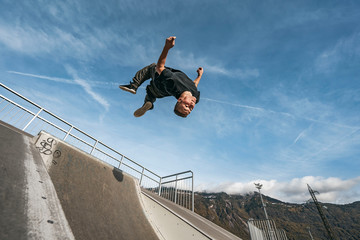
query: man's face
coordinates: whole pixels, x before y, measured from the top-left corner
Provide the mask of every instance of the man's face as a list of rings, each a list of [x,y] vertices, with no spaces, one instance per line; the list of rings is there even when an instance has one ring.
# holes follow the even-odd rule
[[[196,103],[196,97],[187,95],[179,99],[180,103],[180,105],[178,109],[180,112],[187,115],[191,113],[191,112],[194,108]]]

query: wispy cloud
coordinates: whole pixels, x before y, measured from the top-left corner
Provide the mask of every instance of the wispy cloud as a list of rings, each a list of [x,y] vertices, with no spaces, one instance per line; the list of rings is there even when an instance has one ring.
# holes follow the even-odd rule
[[[337,43],[332,47],[326,50],[319,55],[315,61],[315,69],[320,72],[325,73],[329,73],[335,71],[339,63],[340,63],[349,57],[360,57],[360,33],[357,33],[347,38],[343,38],[337,41]]]
[[[354,129],[356,130],[349,132],[351,133],[344,134],[341,136],[338,135],[336,141],[332,141],[328,142],[324,145],[318,149],[318,150],[307,156],[305,157],[307,158],[300,160],[302,161],[306,161],[310,159],[314,159],[315,158],[321,154],[330,150],[332,150],[338,146],[342,143],[349,139],[350,137],[354,135],[360,131],[360,129]]]
[[[7,71],[8,73],[31,77],[45,80],[52,81],[60,83],[69,84],[78,85],[78,83],[72,79],[61,78],[35,74],[19,72],[15,71]],[[116,82],[111,82],[93,81],[88,80],[86,81],[89,86],[96,87],[114,87],[118,85]]]
[[[299,140],[299,139],[305,135],[306,130],[303,130],[296,138],[293,143],[294,144],[296,144]]]
[[[253,183],[261,183],[263,186],[261,190],[262,193],[271,197],[279,199],[288,202],[303,203],[307,201],[311,198],[307,186],[308,183],[313,190],[317,191],[321,194],[316,197],[320,200],[318,201],[342,204],[340,203],[348,203],[360,200],[360,177],[345,180],[338,178],[332,178],[334,177],[327,178],[311,176],[307,176],[300,178],[296,178],[286,181],[281,182],[276,180],[257,180],[246,182],[236,182],[222,183],[216,186],[202,185],[198,186],[198,191],[219,192],[223,191],[229,194],[245,194],[251,192],[257,191]],[[349,198],[344,196],[353,196]]]
[[[78,77],[77,72],[71,67],[66,65],[66,69],[69,74],[73,76],[73,79],[69,79],[53,77],[48,76],[25,73],[13,71],[8,71],[8,73],[14,74],[42,79],[50,81],[58,82],[59,83],[77,85],[82,87],[86,93],[90,95],[93,99],[101,105],[108,111],[110,105],[107,100],[97,93],[92,89],[92,86],[102,86],[115,85],[115,83],[108,82],[92,81],[85,80]]]
[[[44,22],[36,26],[25,23],[16,25],[6,22],[0,22],[0,42],[8,48],[21,53],[33,56],[50,56],[54,59],[60,61],[65,61],[72,59],[85,63],[98,60],[104,60],[124,66],[135,66],[148,64],[156,61],[162,49],[154,49],[153,43],[151,39],[147,39],[146,33],[133,32],[129,36],[127,26],[120,26],[121,30],[108,27],[108,28],[94,26],[90,29],[85,27],[67,27],[66,23],[59,17],[59,13],[65,10],[63,4],[47,5],[48,13],[61,24],[52,27]],[[195,57],[193,53],[185,52],[175,49],[171,50],[171,59],[176,63],[172,66],[178,68],[185,70],[192,70],[195,72],[198,67],[202,66],[208,74],[219,74],[227,77],[244,79],[249,78],[255,78],[259,77],[260,73],[258,69],[227,68],[218,60],[201,57]],[[79,20],[76,16],[80,10],[75,3],[74,9],[65,9],[66,19]],[[124,8],[131,7],[135,5],[130,2],[118,7]],[[100,5],[107,11],[111,12],[106,5]],[[84,26],[87,25],[85,21]]]
[[[152,41],[138,41],[135,39],[144,39],[144,36],[138,33],[134,33],[130,36],[118,32],[110,28],[92,28],[90,32],[86,29],[67,29],[56,27],[40,26],[36,28],[25,24],[18,26],[8,24],[0,23],[0,42],[8,48],[21,53],[33,56],[50,56],[55,59],[62,61],[73,59],[83,62],[90,62],[96,60],[104,60],[124,66],[135,66],[148,64],[156,61],[162,49],[154,49]],[[180,69],[196,71],[197,67],[203,66],[206,72],[224,75],[229,77],[248,78],[260,76],[258,69],[228,69],[219,65],[212,64],[204,58],[197,58],[191,53],[184,53],[175,49],[171,51],[171,58],[176,62],[175,66]]]
[[[208,98],[202,98],[202,100],[209,101],[236,107],[252,110],[254,110],[265,113],[272,114],[283,115],[281,116],[288,117],[294,119],[299,119],[306,120],[312,122],[328,125],[332,125],[334,126],[352,129],[357,129],[360,127],[358,126],[351,126],[343,124],[321,120],[305,116],[300,113],[294,113],[296,114],[286,112],[276,111],[269,109],[265,109],[265,108],[246,105],[235,103],[227,102],[225,101]],[[287,102],[287,104],[291,104],[291,102]]]
[[[62,78],[52,77],[41,75],[32,74],[28,73],[24,73],[15,71],[7,71],[8,73],[20,75],[25,76],[37,78],[47,80],[61,83],[70,84],[77,84],[72,80]]]
[[[202,98],[202,100],[204,100],[218,103],[223,104],[229,105],[237,107],[249,109],[254,110],[263,111],[267,111],[264,108],[256,107],[245,105],[233,103],[228,102],[224,101],[218,100],[207,98]]]
[[[212,64],[210,59],[207,59],[203,57],[195,57],[193,53],[185,53],[179,50],[174,49],[171,53],[170,63],[174,62],[180,69],[191,70],[195,70],[199,67],[203,67],[205,71],[211,74],[218,74],[233,78],[238,78],[242,79],[249,78],[257,78],[260,74],[258,69],[230,69],[222,66],[218,63],[216,64]]]
[[[23,24],[20,26],[16,26],[9,24],[0,23],[0,42],[8,48],[21,53],[33,56],[51,56],[51,58],[60,60],[73,59],[79,60],[83,62],[87,62],[104,58],[113,60],[116,59],[121,59],[120,56],[115,55],[111,49],[117,46],[126,46],[127,44],[121,36],[117,36],[112,32],[107,29],[94,29],[90,32],[85,30],[79,29],[75,30],[59,28],[59,27],[38,26],[37,28]],[[131,51],[131,48],[123,48],[129,51]]]
[[[18,26],[6,25],[2,24],[0,27],[0,42],[9,48],[25,54],[38,55],[57,53],[56,57],[72,52],[73,56],[85,57],[85,55],[89,56],[90,51],[87,51],[86,43],[87,39],[81,40],[75,37],[71,34],[56,27],[52,28],[51,30],[46,28],[43,29],[25,25]]]
[[[214,103],[210,106],[205,108],[211,111],[210,116],[204,114],[203,124],[216,131],[220,137],[227,136],[227,137],[242,136],[237,141],[240,146],[244,144],[249,145],[249,143],[256,142],[256,145],[251,145],[253,151],[258,148],[262,154],[257,154],[244,151],[241,154],[256,159],[259,164],[251,170],[263,176],[272,177],[273,175],[289,177],[303,172],[309,175],[309,168],[312,174],[322,174],[323,165],[327,163],[332,164],[335,159],[341,158],[343,162],[348,161],[345,156],[351,156],[357,153],[359,138],[360,127],[344,124],[346,119],[332,117],[333,115],[338,116],[329,108],[323,109],[320,104],[314,103],[312,107],[310,102],[306,101],[301,104],[294,103],[293,99],[286,98],[283,109],[289,109],[291,112],[283,112],[256,106],[252,106],[234,103],[208,98],[202,98],[202,100]],[[321,120],[306,117],[306,115],[318,116]],[[333,119],[337,119],[337,122],[326,121],[326,118]],[[270,145],[265,139],[272,138]],[[225,105],[222,108],[215,105]],[[235,113],[233,108],[239,108]],[[270,160],[263,161],[265,158]],[[285,172],[281,169],[287,169]],[[324,116],[320,115],[321,111]]]
[[[82,87],[85,91],[87,93],[97,102],[103,106],[106,110],[107,111],[109,110],[110,104],[101,96],[97,93],[93,91],[90,85],[87,81],[82,79],[78,77],[77,72],[70,66],[66,66],[66,69],[69,74],[73,76],[75,82]]]

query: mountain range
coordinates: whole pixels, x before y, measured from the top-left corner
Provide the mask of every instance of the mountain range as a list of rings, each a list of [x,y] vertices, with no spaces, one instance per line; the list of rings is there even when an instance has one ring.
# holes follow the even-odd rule
[[[195,192],[195,212],[236,235],[245,240],[250,239],[247,223],[248,219],[260,220],[265,218],[259,193],[255,192],[244,195],[229,195],[225,193],[217,193]],[[311,235],[314,240],[328,239],[327,233],[315,204],[312,202],[302,204],[286,203],[267,196],[262,195],[266,206],[266,210],[270,219],[274,220],[277,228],[284,229],[289,240],[298,239],[302,240],[311,239]],[[360,201],[344,205],[325,203],[321,203],[323,211],[336,238],[343,240],[360,240]]]

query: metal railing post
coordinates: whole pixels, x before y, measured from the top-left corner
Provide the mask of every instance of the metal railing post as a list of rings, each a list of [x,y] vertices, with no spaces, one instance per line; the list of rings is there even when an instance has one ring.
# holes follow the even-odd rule
[[[191,172],[192,174],[192,210],[194,213],[194,176],[193,172]]]
[[[119,167],[119,170],[121,166],[123,161],[124,156],[122,155],[121,154],[121,159],[119,165],[118,169]]]
[[[174,203],[178,202],[177,201],[177,183],[178,175],[176,175],[175,184],[175,190]]]
[[[71,126],[71,127],[67,133],[63,140],[65,141],[69,135],[73,128],[73,126]]]
[[[34,116],[30,121],[22,130],[23,131],[25,131],[28,126],[36,119],[43,109],[42,107],[35,116],[34,114]]]
[[[93,152],[96,147],[97,143],[98,145],[98,141],[97,139],[93,147],[92,148],[92,149],[90,153],[91,156]]]
[[[160,177],[159,186],[159,188],[158,195],[161,196],[162,184],[162,177]]]
[[[141,176],[139,184],[141,187],[142,180],[144,173],[145,168],[143,166]]]

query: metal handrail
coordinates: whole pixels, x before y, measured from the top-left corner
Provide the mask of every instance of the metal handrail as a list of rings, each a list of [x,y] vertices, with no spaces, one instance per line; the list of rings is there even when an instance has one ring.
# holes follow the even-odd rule
[[[162,182],[162,184],[166,184],[171,183],[177,181],[189,179],[193,178],[191,177],[193,176],[190,177],[178,178],[175,180],[168,181],[166,182]]]
[[[181,175],[187,173],[192,173],[192,174],[194,173],[190,170],[186,171],[174,174],[162,177],[164,179],[165,178],[172,177],[177,175]]]
[[[11,119],[15,117],[19,113],[20,109],[24,111],[23,116],[16,121],[18,122],[27,112],[29,115],[26,125],[23,129],[24,132],[36,119],[38,119],[56,129],[65,134],[64,141],[70,136],[70,137],[91,148],[90,155],[94,155],[93,152],[96,151],[110,158],[119,163],[119,167],[124,166],[141,175],[140,178],[139,184],[142,185],[142,181],[144,177],[149,180],[158,185],[156,188],[160,196],[162,188],[169,188],[163,185],[168,184],[175,183],[174,201],[176,204],[177,195],[177,191],[185,191],[183,190],[178,190],[178,182],[183,181],[188,179],[192,179],[191,185],[192,201],[191,206],[193,212],[194,210],[194,175],[192,171],[186,171],[162,177],[122,154],[90,135],[83,131],[37,104],[18,93],[0,82],[0,86],[15,95],[39,109],[36,114],[30,110],[29,110],[15,102],[0,94],[3,99],[0,104],[7,100],[7,105],[2,109],[0,110],[0,114],[11,103],[14,107],[7,112],[12,112],[15,107],[19,108],[15,114],[12,113]],[[69,127],[68,131],[59,126],[51,122],[40,115],[43,111]],[[73,134],[74,130],[83,136],[87,137],[90,140],[94,141],[94,145],[81,138]],[[97,146],[102,145],[107,150],[120,156],[120,160],[112,155],[102,150]],[[139,170],[122,161],[125,159],[132,164],[136,165]],[[164,182],[163,179],[169,178],[171,177],[175,177],[177,179]],[[178,177],[190,173],[191,173],[191,176],[185,177]],[[149,173],[159,179],[157,180],[150,176]],[[33,126],[33,128],[38,125],[38,123]]]

